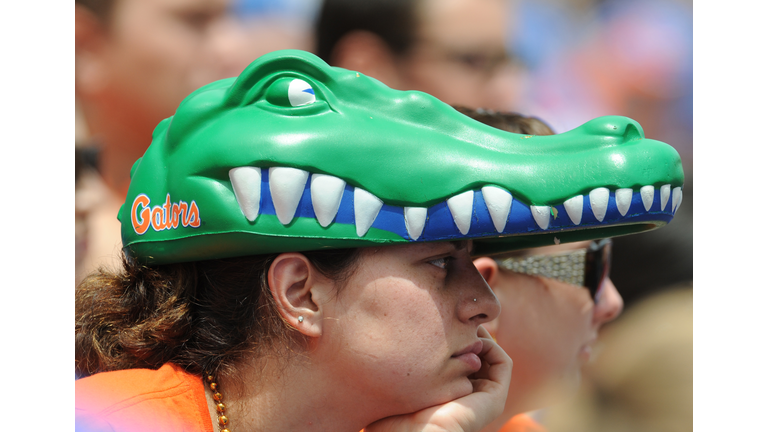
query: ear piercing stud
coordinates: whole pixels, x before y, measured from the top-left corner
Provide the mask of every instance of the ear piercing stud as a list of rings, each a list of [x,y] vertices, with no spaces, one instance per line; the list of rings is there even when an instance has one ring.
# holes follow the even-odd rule
[[[299,316],[298,318],[298,322],[301,323],[304,321],[304,317],[303,316]]]

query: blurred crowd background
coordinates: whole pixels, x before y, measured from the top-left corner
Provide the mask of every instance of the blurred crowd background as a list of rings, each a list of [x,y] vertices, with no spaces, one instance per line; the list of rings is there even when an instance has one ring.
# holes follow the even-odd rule
[[[466,47],[438,46],[441,54],[487,75],[482,79],[499,81],[486,96],[473,98],[437,88],[432,93],[450,104],[521,113],[541,118],[559,134],[601,115],[625,115],[640,122],[647,137],[671,144],[681,154],[686,174],[683,203],[671,225],[659,231],[615,239],[612,279],[625,299],[626,313],[605,329],[601,356],[585,371],[581,394],[574,401],[536,414],[553,431],[692,431],[692,321],[693,237],[692,0],[517,0],[504,4],[503,53],[467,53]],[[315,29],[321,10],[321,0],[137,0],[77,1],[91,12],[76,14],[76,132],[76,281],[97,265],[115,263],[107,257],[119,251],[119,225],[114,218],[127,190],[127,172],[149,143],[154,125],[171,114],[185,95],[207,82],[238,74],[248,63],[264,53],[290,47],[317,52]],[[353,58],[346,63],[343,53],[336,55],[341,63],[369,67],[376,59]],[[421,58],[437,54],[425,46]],[[503,74],[490,75],[503,62]],[[474,30],[487,31],[481,19]],[[395,20],[380,25],[399,28]],[[463,31],[462,22],[448,30]],[[435,73],[450,71],[447,65]],[[103,10],[106,3],[116,10]],[[367,53],[379,53],[368,46]]]

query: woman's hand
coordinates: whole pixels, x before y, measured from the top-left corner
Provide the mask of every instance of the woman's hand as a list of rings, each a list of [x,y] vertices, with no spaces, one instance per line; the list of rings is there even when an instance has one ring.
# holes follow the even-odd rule
[[[430,407],[414,413],[389,417],[378,421],[366,427],[365,432],[473,432],[478,431],[495,419],[503,410],[509,388],[512,368],[512,360],[492,339],[487,330],[480,326],[478,330],[478,335],[484,344],[481,353],[482,369],[469,377],[473,385],[473,393],[441,405]]]

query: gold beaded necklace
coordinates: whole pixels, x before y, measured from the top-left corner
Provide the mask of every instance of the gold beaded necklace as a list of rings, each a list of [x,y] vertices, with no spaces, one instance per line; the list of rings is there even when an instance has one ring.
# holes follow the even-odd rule
[[[225,413],[226,407],[223,401],[223,396],[220,391],[219,385],[215,381],[214,377],[209,374],[205,374],[207,375],[206,379],[209,384],[210,389],[213,391],[213,399],[216,403],[216,408],[218,416],[219,432],[230,432],[230,430],[225,427],[229,424],[229,420]]]

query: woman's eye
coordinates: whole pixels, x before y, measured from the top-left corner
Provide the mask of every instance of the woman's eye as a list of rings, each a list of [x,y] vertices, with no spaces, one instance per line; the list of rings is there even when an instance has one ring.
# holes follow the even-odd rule
[[[440,258],[428,261],[431,264],[442,269],[446,269],[449,261],[450,257],[444,257]]]

